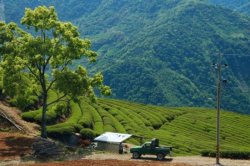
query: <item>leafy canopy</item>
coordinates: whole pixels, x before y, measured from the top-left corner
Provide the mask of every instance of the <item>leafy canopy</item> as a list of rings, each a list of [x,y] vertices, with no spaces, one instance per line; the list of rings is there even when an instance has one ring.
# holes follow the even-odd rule
[[[68,22],[63,22],[59,21],[56,13],[54,7],[39,6],[33,10],[28,8],[25,12],[25,14],[21,21],[21,23],[27,27],[30,32],[22,30],[14,23],[4,24],[6,23],[0,23],[0,33],[1,37],[0,44],[1,48],[0,53],[2,57],[3,75],[3,87],[6,91],[6,95],[16,96],[21,95],[21,99],[31,94],[41,98],[43,108],[42,113],[42,137],[47,137],[46,132],[46,115],[47,107],[50,105],[63,100],[76,99],[80,96],[86,96],[94,98],[94,87],[97,87],[104,95],[108,95],[112,92],[108,86],[103,85],[103,77],[101,73],[98,73],[92,77],[88,76],[87,71],[83,66],[79,66],[74,69],[70,69],[70,66],[74,60],[80,59],[84,57],[88,58],[90,62],[95,62],[97,56],[96,52],[91,50],[91,43],[89,40],[80,38],[80,34],[75,26]],[[58,92],[58,96],[56,100],[48,103],[48,92],[53,89]],[[24,89],[24,92],[19,89]]]
[[[93,97],[93,86],[99,86],[103,94],[110,94],[110,89],[102,84],[103,80],[103,76],[99,73],[91,78],[87,75],[87,70],[82,66],[77,67],[75,71],[70,70],[68,66],[72,64],[73,60],[79,59],[85,56],[93,63],[96,59],[97,54],[91,50],[91,44],[89,40],[85,39],[81,39],[77,28],[70,23],[66,22],[60,22],[55,11],[54,7],[50,7],[40,6],[33,10],[31,9],[26,9],[25,14],[21,21],[22,24],[27,26],[28,29],[33,29],[32,33],[26,32],[21,29],[14,23],[7,24],[1,23],[1,54],[3,58],[3,62],[2,64],[6,74],[5,73],[4,81],[8,82],[12,82],[12,84],[20,84],[22,79],[15,79],[20,73],[23,77],[25,72],[27,77],[33,79],[32,84],[48,85],[46,88],[41,86],[45,92],[53,88],[64,94],[66,94],[72,97],[83,95],[88,95]],[[14,96],[15,92],[12,88],[8,88],[8,85],[4,86],[8,92]]]

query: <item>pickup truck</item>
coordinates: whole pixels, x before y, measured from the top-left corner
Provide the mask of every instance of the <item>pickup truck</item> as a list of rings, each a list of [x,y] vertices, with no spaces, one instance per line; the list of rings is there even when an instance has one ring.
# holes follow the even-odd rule
[[[132,157],[135,159],[137,159],[141,157],[141,155],[156,155],[158,160],[162,160],[164,159],[166,155],[172,155],[172,151],[173,147],[169,146],[170,147],[160,147],[159,144],[159,140],[157,139],[152,139],[152,141],[150,142],[145,142],[143,145],[134,147],[130,149],[130,153],[132,153]]]

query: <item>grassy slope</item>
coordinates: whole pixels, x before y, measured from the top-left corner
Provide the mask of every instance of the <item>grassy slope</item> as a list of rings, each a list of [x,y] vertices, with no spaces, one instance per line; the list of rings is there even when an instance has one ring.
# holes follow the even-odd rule
[[[206,108],[193,108],[187,107],[175,108],[159,107],[128,102],[118,100],[104,99],[99,99],[97,104],[91,104],[85,100],[80,101],[78,104],[72,102],[72,112],[68,119],[63,123],[48,126],[48,131],[52,134],[60,129],[60,133],[75,132],[77,131],[76,124],[83,126],[86,128],[91,128],[99,133],[109,131],[134,134],[144,136],[147,141],[153,138],[159,138],[162,145],[173,145],[175,148],[175,154],[180,155],[184,155],[199,154],[200,151],[206,149],[211,150],[215,148],[216,114],[215,110],[210,110]],[[249,143],[250,145],[250,130],[249,126],[250,116],[230,112],[222,111],[221,117],[221,140],[222,150],[235,150],[250,151]],[[132,138],[131,142],[137,144],[138,140]]]

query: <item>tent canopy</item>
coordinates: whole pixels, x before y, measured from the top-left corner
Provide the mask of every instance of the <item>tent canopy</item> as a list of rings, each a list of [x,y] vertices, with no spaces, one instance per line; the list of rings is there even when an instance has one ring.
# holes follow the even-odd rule
[[[120,143],[127,139],[131,137],[133,135],[127,134],[117,133],[109,132],[105,132],[105,133],[95,138],[94,141],[109,142],[116,143]]]

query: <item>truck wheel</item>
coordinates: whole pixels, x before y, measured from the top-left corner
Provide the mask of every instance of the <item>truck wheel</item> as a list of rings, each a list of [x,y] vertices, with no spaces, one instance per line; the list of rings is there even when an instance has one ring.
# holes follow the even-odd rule
[[[165,157],[165,155],[161,153],[157,154],[157,159],[159,160],[163,160]]]
[[[137,152],[133,152],[133,158],[136,159],[140,158],[140,154]]]

